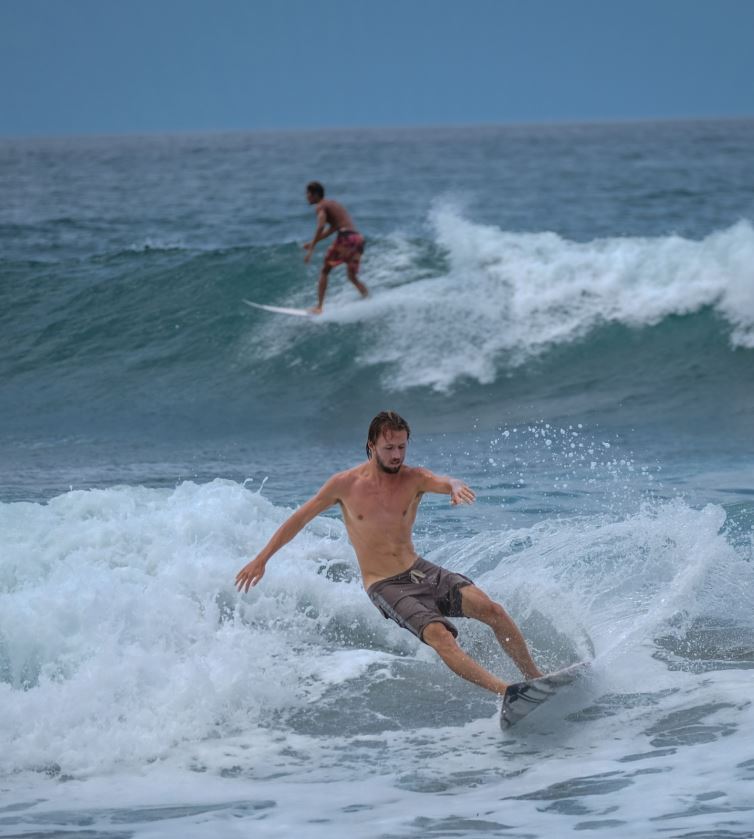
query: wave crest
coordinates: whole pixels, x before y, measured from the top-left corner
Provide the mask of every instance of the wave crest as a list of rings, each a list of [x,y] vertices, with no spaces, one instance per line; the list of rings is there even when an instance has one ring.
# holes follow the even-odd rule
[[[487,385],[496,379],[501,369],[516,368],[549,349],[576,342],[604,324],[618,324],[631,328],[653,327],[666,319],[712,309],[725,321],[731,346],[754,349],[754,227],[746,220],[697,242],[676,236],[653,238],[613,238],[581,243],[566,240],[553,233],[513,233],[468,221],[451,206],[439,206],[430,216],[436,243],[447,255],[447,271],[380,291],[360,319],[372,328],[358,359],[363,364],[400,364],[400,372],[390,382],[402,388],[428,386],[445,391],[465,376]],[[346,306],[345,311],[329,316],[334,320],[352,320],[356,307]]]

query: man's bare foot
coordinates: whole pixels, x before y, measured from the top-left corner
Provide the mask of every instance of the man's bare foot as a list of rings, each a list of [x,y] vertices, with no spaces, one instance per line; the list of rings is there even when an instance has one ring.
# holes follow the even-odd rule
[[[319,306],[313,306],[315,307],[310,307],[307,311],[311,314],[315,315],[319,315],[323,312],[323,307]]]

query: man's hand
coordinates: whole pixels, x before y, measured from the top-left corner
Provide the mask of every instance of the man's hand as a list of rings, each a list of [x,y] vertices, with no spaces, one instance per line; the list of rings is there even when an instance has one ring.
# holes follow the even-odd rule
[[[304,258],[304,262],[307,264],[309,263],[312,257],[314,249],[314,242],[308,242],[303,244],[303,249],[307,252]]]
[[[455,505],[462,504],[470,504],[474,502],[476,498],[475,494],[468,485],[458,480],[453,480],[451,484],[451,504]]]
[[[266,562],[257,557],[243,567],[236,576],[235,585],[240,592],[248,592],[249,588],[255,586],[261,579],[265,570]]]

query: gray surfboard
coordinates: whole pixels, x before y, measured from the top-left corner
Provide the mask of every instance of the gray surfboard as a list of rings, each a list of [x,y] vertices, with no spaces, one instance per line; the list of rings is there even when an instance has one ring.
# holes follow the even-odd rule
[[[500,722],[501,728],[505,730],[532,712],[544,702],[556,695],[558,691],[582,677],[589,670],[589,662],[582,661],[541,677],[509,685],[504,696],[501,711]]]

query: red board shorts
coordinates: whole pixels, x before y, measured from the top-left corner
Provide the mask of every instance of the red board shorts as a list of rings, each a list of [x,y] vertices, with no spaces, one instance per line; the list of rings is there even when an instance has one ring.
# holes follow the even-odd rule
[[[458,634],[457,628],[446,617],[463,617],[461,594],[461,588],[474,583],[469,578],[461,574],[449,571],[419,557],[411,568],[402,573],[379,581],[370,586],[366,593],[385,618],[390,618],[403,628],[407,629],[422,640],[425,627],[434,621],[445,625],[456,638]]]
[[[365,245],[364,236],[357,232],[350,230],[339,230],[335,241],[329,248],[325,256],[325,264],[331,268],[343,263],[358,270]]]

